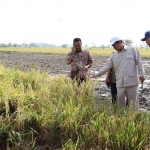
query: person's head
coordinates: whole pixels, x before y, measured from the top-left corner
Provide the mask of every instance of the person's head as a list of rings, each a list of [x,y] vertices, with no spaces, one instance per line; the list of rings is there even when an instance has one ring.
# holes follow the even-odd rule
[[[80,51],[82,46],[82,42],[80,38],[75,38],[73,41],[73,46],[77,49],[75,50]]]
[[[150,46],[150,31],[146,31],[145,33],[145,37],[140,40],[142,41],[146,41],[147,45]]]
[[[122,39],[118,37],[113,37],[113,39],[112,37],[110,41],[111,47],[112,45],[114,49],[118,51],[121,51],[124,47],[124,43]]]

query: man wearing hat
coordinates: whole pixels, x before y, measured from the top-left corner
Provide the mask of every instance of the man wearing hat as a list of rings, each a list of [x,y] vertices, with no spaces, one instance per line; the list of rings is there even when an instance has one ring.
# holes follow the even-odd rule
[[[138,106],[138,73],[139,75],[140,82],[143,83],[145,79],[144,76],[143,64],[142,63],[141,57],[138,51],[135,47],[130,46],[126,46],[121,38],[117,37],[114,37],[110,40],[111,44],[116,51],[113,55],[111,55],[108,61],[105,66],[101,69],[100,69],[98,73],[92,74],[91,73],[90,77],[95,77],[100,76],[107,72],[108,71],[114,66],[116,78],[116,83],[118,99],[118,104],[120,108],[125,109],[126,107],[126,101],[125,97],[127,93],[128,97],[128,101],[129,105],[131,105],[132,110],[135,110]]]
[[[150,48],[150,31],[146,31],[145,33],[145,37],[140,40],[142,41],[146,41],[147,44]]]

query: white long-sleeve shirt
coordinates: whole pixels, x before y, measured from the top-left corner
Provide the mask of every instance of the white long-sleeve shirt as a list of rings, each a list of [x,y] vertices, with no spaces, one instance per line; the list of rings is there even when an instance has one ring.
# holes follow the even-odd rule
[[[111,69],[113,65],[115,69],[116,81],[116,86],[119,87],[124,87],[138,85],[138,73],[142,78],[144,75],[144,71],[142,62],[141,57],[138,51],[135,47],[129,46],[124,46],[124,48],[123,50],[118,52],[119,51],[114,52],[114,53],[109,59],[106,65],[97,73],[96,72],[96,76],[102,75],[108,71],[109,71],[110,67]]]

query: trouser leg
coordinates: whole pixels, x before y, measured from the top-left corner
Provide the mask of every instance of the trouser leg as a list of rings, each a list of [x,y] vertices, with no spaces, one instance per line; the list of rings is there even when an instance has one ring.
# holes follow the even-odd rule
[[[117,92],[116,83],[115,82],[111,82],[111,92],[112,100],[112,104],[115,104],[117,100]]]
[[[126,99],[125,101],[126,88],[122,87],[124,88],[121,87],[118,87],[117,90],[118,102],[118,106],[123,109],[127,108],[126,107]]]
[[[120,108],[125,109],[126,105],[125,95],[127,94],[127,102],[129,106],[130,106],[132,110],[138,109],[138,93],[137,89],[138,91],[138,87],[137,85],[135,86],[125,87],[121,88],[117,88],[118,102],[119,107],[122,107]]]
[[[76,80],[78,84],[79,87],[82,82],[86,82],[86,78],[76,78]]]
[[[126,94],[126,107],[130,106],[129,105],[128,98],[127,92]]]
[[[127,91],[128,99],[128,103],[132,110],[138,109],[138,86],[136,85],[137,86],[133,86],[127,87]]]

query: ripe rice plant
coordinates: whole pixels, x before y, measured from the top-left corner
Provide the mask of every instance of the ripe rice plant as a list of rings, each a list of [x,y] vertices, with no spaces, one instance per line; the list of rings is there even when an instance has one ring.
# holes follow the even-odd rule
[[[15,48],[11,48],[7,47],[9,48],[0,48],[0,51],[9,52],[20,52],[35,53],[45,53],[60,54],[66,54],[71,51],[71,48],[67,48],[55,47],[51,48],[47,47],[35,48],[31,47],[33,48],[19,48],[21,47]],[[112,48],[103,48],[105,49],[101,48],[86,48],[84,49],[88,49],[92,55],[110,56],[112,52],[116,51]],[[150,58],[150,50],[145,48],[138,48],[139,51],[142,57],[149,58]]]
[[[90,80],[80,86],[77,85],[76,81],[72,81],[67,77],[63,75],[56,76],[52,76],[47,73],[42,73],[32,70],[25,72],[0,66],[0,140],[0,149],[10,149],[21,150],[37,149],[43,150],[47,149],[72,150],[84,150],[91,149],[95,150],[104,149],[109,149],[113,150],[120,149],[149,149],[150,125],[150,115],[145,112],[131,112],[130,110],[126,110],[126,114],[115,106],[111,106],[106,103],[99,103],[94,100],[94,94],[93,85]]]

